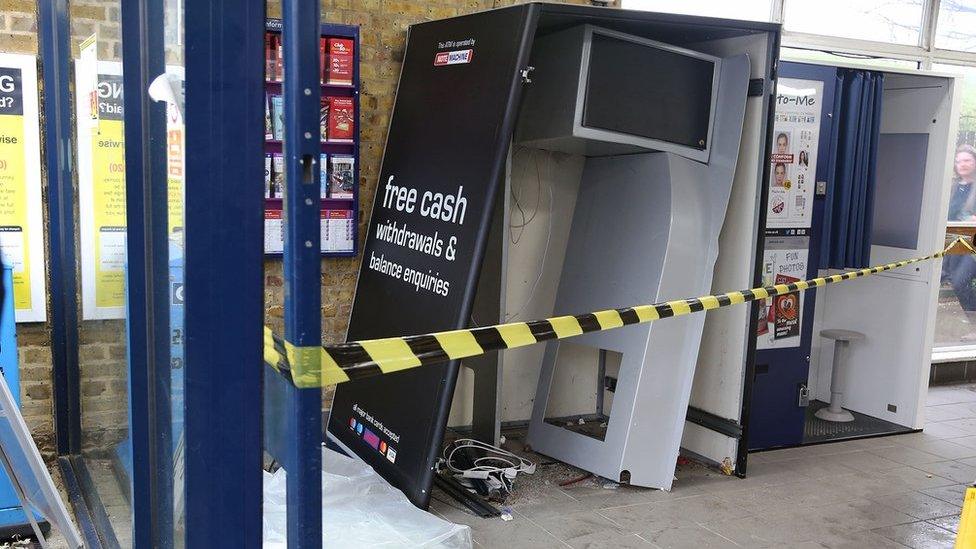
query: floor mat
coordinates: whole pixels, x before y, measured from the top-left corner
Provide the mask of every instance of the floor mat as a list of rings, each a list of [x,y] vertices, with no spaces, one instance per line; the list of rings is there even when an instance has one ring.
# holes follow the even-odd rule
[[[856,412],[851,411],[855,419],[851,422],[833,422],[822,420],[814,415],[816,411],[829,405],[819,401],[812,401],[806,410],[806,415],[803,444],[822,442],[875,435],[905,432],[911,431],[911,429],[891,422]]]

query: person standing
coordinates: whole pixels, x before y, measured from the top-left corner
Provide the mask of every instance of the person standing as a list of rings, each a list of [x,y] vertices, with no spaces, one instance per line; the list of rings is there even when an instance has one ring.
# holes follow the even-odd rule
[[[954,164],[954,177],[949,202],[948,222],[961,222],[976,221],[976,148],[966,143],[957,147]],[[948,279],[970,325],[969,332],[959,339],[964,342],[976,341],[976,277],[976,259],[972,255],[948,256],[943,264],[943,280]]]

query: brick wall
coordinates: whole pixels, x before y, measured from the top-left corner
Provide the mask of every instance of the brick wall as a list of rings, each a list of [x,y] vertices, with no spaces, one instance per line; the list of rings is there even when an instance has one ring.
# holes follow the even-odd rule
[[[439,19],[516,3],[508,0],[323,0],[323,21],[360,25],[362,38],[361,61],[362,93],[361,97],[360,236],[365,236],[364,225],[369,217],[404,48],[406,29],[410,24],[426,20]],[[98,454],[109,449],[123,437],[127,429],[124,324],[120,321],[83,321],[80,328],[81,396],[84,451]],[[17,325],[23,414],[45,457],[52,457],[54,450],[53,415],[51,372],[50,325],[43,323]],[[99,37],[99,59],[120,60],[121,54],[119,0],[71,0],[71,30],[75,57],[80,42],[95,31]],[[360,258],[323,260],[322,293],[323,338],[332,341],[342,338],[346,329]],[[35,0],[0,0],[0,52],[37,54],[37,26]],[[266,321],[276,329],[281,330],[283,308],[282,268],[280,260],[268,260],[266,264]],[[280,17],[280,0],[269,0],[268,16]],[[169,51],[168,61],[175,62],[179,56]]]

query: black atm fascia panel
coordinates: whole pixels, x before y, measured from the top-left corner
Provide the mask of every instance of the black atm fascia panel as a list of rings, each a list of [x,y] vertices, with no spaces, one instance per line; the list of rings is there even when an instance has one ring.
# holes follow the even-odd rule
[[[403,66],[350,321],[348,340],[379,338],[464,328],[468,325],[499,184],[502,179],[522,88],[521,69],[526,66],[539,6],[525,5],[411,26]],[[426,507],[457,378],[459,361],[451,362],[339,385],[330,414],[329,437],[358,455],[420,507]],[[437,220],[383,206],[388,184],[418,189],[418,203],[428,190],[465,199],[463,222]],[[444,238],[440,258],[377,238],[377,226],[394,227]],[[451,283],[446,296],[422,289],[370,268],[376,260],[394,262]],[[457,251],[454,260],[447,259],[448,246]]]

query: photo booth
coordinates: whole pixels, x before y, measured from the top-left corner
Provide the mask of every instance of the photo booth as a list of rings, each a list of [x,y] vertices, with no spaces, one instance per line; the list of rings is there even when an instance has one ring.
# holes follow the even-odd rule
[[[785,344],[776,345],[771,334],[756,336],[767,341],[756,353],[754,373],[745,373],[743,387],[729,386],[713,396],[717,400],[741,400],[748,404],[739,420],[744,423],[749,449],[767,449],[922,429],[942,260],[934,260],[807,292],[797,316],[796,336]],[[784,62],[780,63],[777,121],[791,113],[789,97],[818,95],[820,103],[812,112],[820,134],[815,171],[806,172],[817,183],[811,218],[802,237],[785,237],[783,231],[767,230],[766,257],[778,243],[808,259],[799,276],[806,278],[836,274],[843,270],[823,267],[822,250],[831,238],[830,218],[826,206],[842,190],[842,180],[850,175],[844,163],[845,132],[839,129],[850,112],[872,102],[878,122],[867,140],[875,149],[873,203],[864,207],[870,246],[864,253],[864,268],[926,255],[943,248],[958,112],[955,78],[934,73],[873,68],[846,63]],[[844,89],[844,79],[857,72],[879,83],[878,94],[864,90],[860,97]],[[710,459],[721,462],[724,454],[701,452]],[[838,399],[836,413],[825,410],[834,397]],[[709,438],[721,440],[719,433],[708,433]],[[700,365],[699,375],[710,372]]]
[[[775,57],[779,38],[777,25],[579,6],[528,4],[411,26],[348,334],[350,340],[421,333],[619,307],[751,287],[757,280],[756,256],[763,182],[766,178]],[[697,365],[704,359],[720,370],[729,362],[740,375],[748,357],[749,307],[737,307],[594,335],[570,341],[488,355],[457,362],[343,384],[337,388],[329,423],[329,442],[361,457],[419,505],[425,506],[447,422],[470,425],[475,438],[497,443],[502,422],[530,422],[529,442],[535,450],[610,478],[647,486],[670,488]]]

